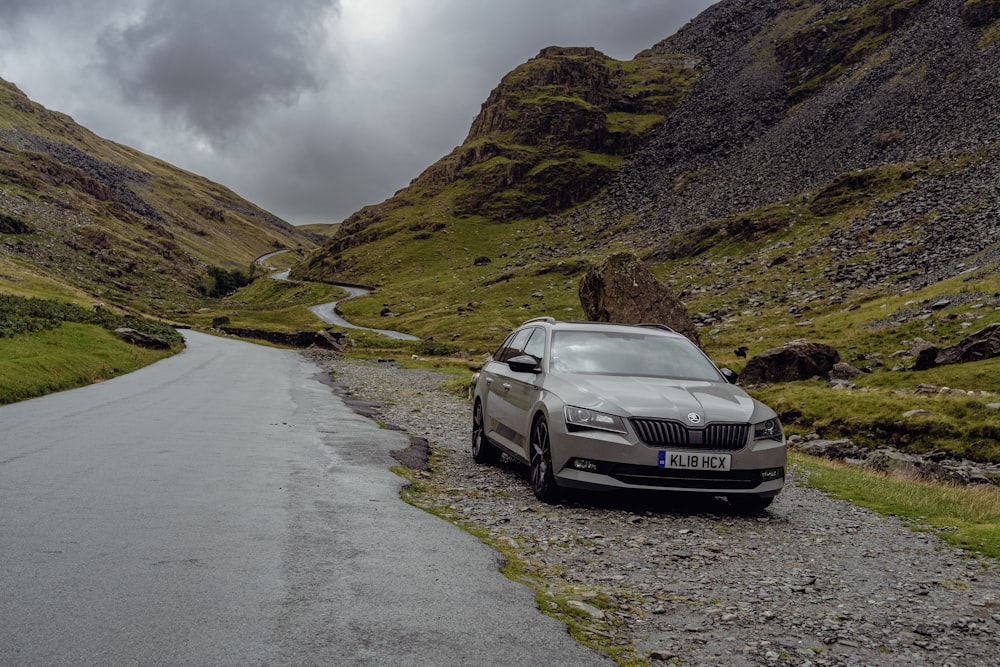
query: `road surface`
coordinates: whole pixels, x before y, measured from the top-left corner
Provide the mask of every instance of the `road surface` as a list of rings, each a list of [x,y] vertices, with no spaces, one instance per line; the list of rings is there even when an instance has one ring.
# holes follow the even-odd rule
[[[188,348],[179,355],[115,380],[0,408],[0,665],[412,665],[611,664],[608,659],[575,643],[560,623],[538,612],[531,591],[499,575],[496,553],[453,526],[400,501],[401,480],[389,471],[391,450],[406,447],[406,438],[350,411],[318,377],[318,368],[296,353],[186,331]]]

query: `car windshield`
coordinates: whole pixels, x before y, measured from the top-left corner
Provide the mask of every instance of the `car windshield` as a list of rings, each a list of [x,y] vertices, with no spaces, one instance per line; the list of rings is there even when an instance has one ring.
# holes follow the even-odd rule
[[[686,340],[652,333],[599,331],[558,331],[553,333],[551,347],[551,368],[557,372],[669,378],[711,381],[721,381],[721,376],[715,367],[694,344]]]

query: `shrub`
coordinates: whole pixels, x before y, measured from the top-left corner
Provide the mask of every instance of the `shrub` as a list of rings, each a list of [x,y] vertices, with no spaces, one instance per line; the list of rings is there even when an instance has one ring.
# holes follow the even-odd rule
[[[240,288],[249,285],[252,281],[252,276],[238,270],[228,270],[215,266],[209,266],[207,270],[208,274],[208,282],[198,285],[198,291],[210,298],[220,298],[228,295]]]
[[[0,293],[0,338],[53,329],[66,322],[96,325],[111,330],[122,328],[131,328],[146,334],[160,338],[173,345],[182,341],[181,335],[171,326],[141,317],[120,314],[108,308],[86,308],[76,304],[10,295]]]

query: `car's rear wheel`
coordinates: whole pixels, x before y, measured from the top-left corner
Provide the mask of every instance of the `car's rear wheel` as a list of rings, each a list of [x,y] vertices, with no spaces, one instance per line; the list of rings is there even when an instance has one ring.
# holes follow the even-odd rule
[[[734,494],[727,497],[731,506],[738,512],[746,514],[757,514],[762,512],[774,501],[774,496],[768,496],[764,497],[752,495]]]
[[[550,441],[547,423],[544,417],[539,416],[532,425],[530,441],[530,480],[533,493],[540,500],[547,503],[555,503],[559,498],[559,490],[555,482],[552,466]]]
[[[473,459],[477,463],[487,465],[493,465],[499,462],[501,454],[498,448],[489,441],[485,434],[483,410],[481,401],[477,400],[474,405],[472,431],[472,442],[471,446]]]

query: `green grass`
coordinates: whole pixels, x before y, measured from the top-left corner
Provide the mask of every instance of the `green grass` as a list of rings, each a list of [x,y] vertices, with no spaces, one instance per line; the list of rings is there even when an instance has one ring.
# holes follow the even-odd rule
[[[807,472],[806,483],[836,498],[846,499],[884,515],[900,517],[917,529],[929,529],[946,542],[971,552],[1000,559],[1000,490],[995,487],[962,487],[941,485],[888,477],[794,452],[790,458],[791,464],[800,466]]]
[[[0,404],[7,404],[55,392],[83,386],[128,373],[171,355],[174,351],[156,351],[132,346],[122,341],[112,332],[98,326],[65,322],[55,329],[11,338],[0,338]]]
[[[182,338],[176,330],[157,321],[120,314],[108,306],[93,311],[82,292],[66,289],[58,282],[41,279],[30,270],[12,270],[19,267],[0,264],[0,268],[17,289],[10,293],[6,284],[0,294],[0,404],[6,404],[97,382],[130,372],[171,355],[183,348]],[[112,330],[120,327],[128,327],[162,339],[172,345],[170,350],[149,350],[124,343]]]
[[[29,298],[50,299],[75,303],[86,306],[100,300],[80,288],[73,286],[26,263],[0,253],[0,293]]]

